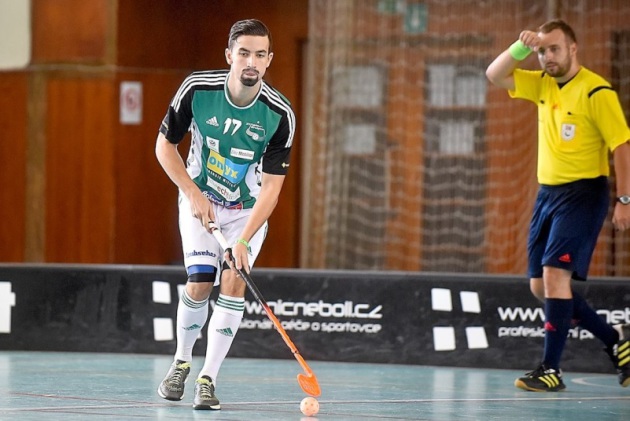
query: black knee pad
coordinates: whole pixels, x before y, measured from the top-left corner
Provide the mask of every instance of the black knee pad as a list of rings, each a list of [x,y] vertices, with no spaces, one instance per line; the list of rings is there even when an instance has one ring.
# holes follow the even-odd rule
[[[213,283],[215,280],[216,273],[200,272],[199,273],[195,273],[188,276],[188,282],[199,283],[206,282]]]

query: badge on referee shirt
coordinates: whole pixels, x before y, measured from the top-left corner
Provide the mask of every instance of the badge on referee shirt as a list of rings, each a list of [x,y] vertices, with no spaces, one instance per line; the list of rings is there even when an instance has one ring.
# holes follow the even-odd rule
[[[570,141],[574,139],[576,130],[576,126],[575,124],[563,123],[561,127],[561,133],[562,139],[566,141]]]

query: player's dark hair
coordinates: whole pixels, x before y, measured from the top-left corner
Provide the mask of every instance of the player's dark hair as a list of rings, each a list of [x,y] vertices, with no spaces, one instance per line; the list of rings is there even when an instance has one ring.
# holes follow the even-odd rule
[[[558,29],[562,31],[568,39],[574,43],[578,43],[575,34],[575,33],[571,26],[561,19],[555,19],[548,21],[539,27],[538,31],[544,34],[548,34],[554,30]]]
[[[270,31],[263,22],[255,19],[249,19],[243,20],[234,23],[230,30],[228,42],[228,49],[231,50],[238,37],[245,35],[256,36],[267,36],[269,40],[269,52],[272,52],[272,39]]]

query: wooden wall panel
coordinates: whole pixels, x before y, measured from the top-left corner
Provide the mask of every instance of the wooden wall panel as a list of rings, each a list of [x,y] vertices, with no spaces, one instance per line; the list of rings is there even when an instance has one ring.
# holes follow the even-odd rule
[[[143,122],[138,125],[122,125],[115,116],[116,135],[114,139],[114,167],[116,196],[115,209],[116,220],[114,244],[115,252],[113,263],[136,264],[167,264],[182,261],[181,245],[179,236],[177,214],[177,189],[164,172],[158,162],[154,152],[159,127],[171,98],[186,74],[178,72],[154,73],[118,73],[116,87],[122,81],[140,81],[143,86]],[[186,154],[190,142],[185,141],[179,147],[180,153]]]
[[[227,38],[229,27],[229,19],[223,15],[220,2],[209,2],[202,0],[190,0],[185,2],[170,0],[156,2],[151,0],[120,0],[118,8],[118,36],[117,61],[120,66],[163,69],[196,69],[225,65],[223,58],[223,48],[215,48],[220,44],[219,39]]]
[[[110,263],[113,259],[113,236],[115,220],[114,157],[115,136],[113,113],[115,109],[112,76],[108,74],[99,74],[91,76],[74,74],[70,75],[50,75],[47,87],[46,158],[46,187],[45,262]]]
[[[115,27],[112,17],[111,9],[116,4],[112,0],[32,0],[32,63],[71,62],[91,62],[102,63],[106,61],[107,43]]]
[[[28,74],[24,72],[5,72],[0,74],[0,115],[4,116],[0,144],[0,261],[9,262],[21,262],[24,258],[25,230],[26,168],[27,122]]]

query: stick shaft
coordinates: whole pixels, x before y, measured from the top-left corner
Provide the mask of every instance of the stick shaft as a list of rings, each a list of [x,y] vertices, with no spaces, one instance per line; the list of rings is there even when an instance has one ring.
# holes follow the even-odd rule
[[[313,376],[313,372],[299,352],[280,322],[272,311],[251,277],[245,270],[239,269],[237,270],[254,297],[263,307],[268,317],[272,322],[276,329],[292,352],[297,361],[310,378]],[[219,243],[222,249],[231,256],[231,250],[225,238],[217,227],[213,225],[212,233]]]
[[[299,351],[280,322],[275,315],[258,289],[250,275],[243,270],[239,270],[239,273],[256,299],[263,307],[268,317],[272,322],[280,335],[304,370],[311,376],[312,371],[299,352]]]

